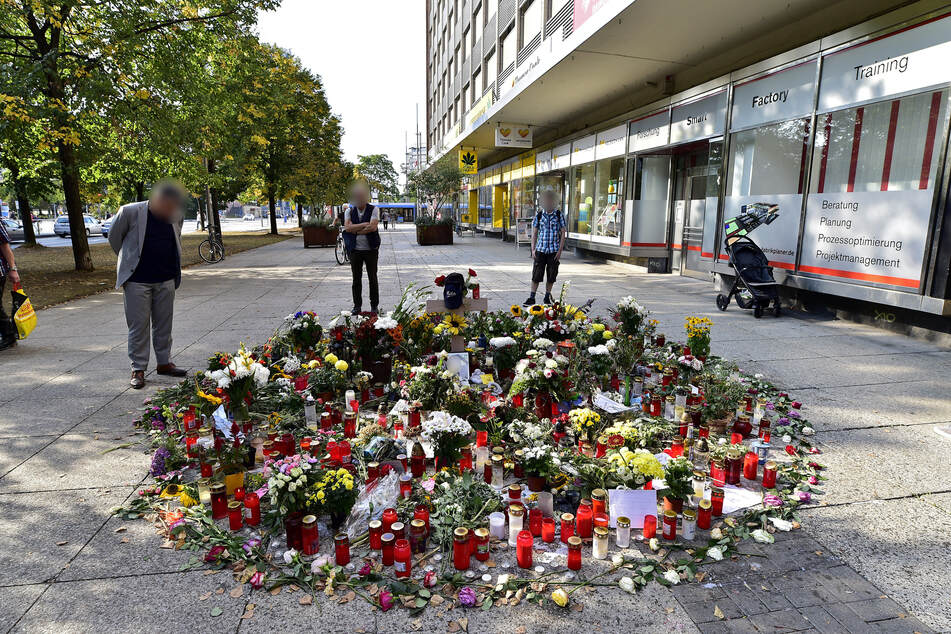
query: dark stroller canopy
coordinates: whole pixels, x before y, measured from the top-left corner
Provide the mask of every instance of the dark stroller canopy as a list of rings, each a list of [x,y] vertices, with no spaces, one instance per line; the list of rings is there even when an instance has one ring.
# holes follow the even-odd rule
[[[740,242],[732,245],[732,263],[735,269],[747,284],[754,285],[767,284],[771,285],[776,283],[770,272],[768,260],[763,252],[754,244],[747,242]]]

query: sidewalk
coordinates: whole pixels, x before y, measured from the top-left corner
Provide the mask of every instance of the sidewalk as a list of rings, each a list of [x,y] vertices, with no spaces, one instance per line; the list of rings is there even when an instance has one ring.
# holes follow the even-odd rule
[[[442,614],[430,608],[416,624],[403,610],[372,613],[364,603],[302,606],[294,594],[229,596],[234,583],[227,573],[178,572],[190,554],[166,550],[147,523],[109,519],[107,510],[129,498],[146,475],[149,457],[130,443],[140,439],[130,425],[143,398],[172,380],[149,374],[145,391],[129,390],[122,297],[114,291],[40,311],[38,331],[14,350],[0,355],[0,570],[0,631],[253,631],[305,624],[316,631],[445,631],[448,621],[468,616],[469,632],[558,631],[951,631],[951,568],[948,564],[951,529],[951,442],[933,433],[934,423],[951,421],[951,403],[947,389],[951,350],[847,322],[819,320],[790,315],[757,319],[733,306],[725,313],[717,312],[710,284],[674,276],[634,274],[625,266],[566,257],[561,268],[574,304],[595,297],[594,313],[606,314],[615,300],[630,293],[651,310],[669,337],[679,337],[687,314],[713,317],[713,352],[737,360],[746,371],[761,372],[800,399],[815,426],[830,480],[821,505],[802,513],[804,529],[782,536],[771,546],[747,545],[749,557],[709,566],[705,581],[668,590],[655,584],[635,597],[607,589],[580,597],[584,611],[568,613],[528,606]],[[190,369],[202,368],[210,353],[264,340],[289,312],[315,309],[324,320],[350,306],[350,268],[337,266],[331,249],[305,249],[294,239],[232,256],[220,264],[186,269],[176,305],[174,362]],[[528,251],[481,237],[466,237],[447,247],[417,247],[411,224],[383,234],[380,267],[382,306],[391,308],[408,282],[428,283],[441,272],[474,268],[493,309],[521,302],[527,294]],[[253,619],[240,619],[248,603],[256,604]]]

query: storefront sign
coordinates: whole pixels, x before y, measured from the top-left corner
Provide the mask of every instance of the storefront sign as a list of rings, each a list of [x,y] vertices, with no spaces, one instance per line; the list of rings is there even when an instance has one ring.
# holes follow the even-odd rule
[[[726,92],[722,91],[714,95],[689,103],[674,107],[671,112],[670,143],[678,143],[712,136],[722,133],[724,124],[726,104]]]
[[[470,127],[480,118],[484,115],[492,104],[493,93],[489,91],[481,98],[475,102],[467,115],[466,120],[467,126]]]
[[[530,126],[517,124],[501,123],[495,128],[495,147],[531,148],[533,140],[533,133]]]
[[[738,85],[734,87],[731,125],[732,129],[740,129],[804,116],[811,113],[815,91],[816,67],[815,61],[811,61]]]
[[[516,221],[516,236],[517,244],[531,244],[532,218],[518,218]]]
[[[825,111],[951,82],[951,40],[951,17],[944,17],[904,31],[830,54],[824,57],[818,110]]]
[[[800,271],[841,279],[879,283],[916,291],[919,287],[925,247],[926,231],[931,213],[933,189],[900,191],[811,194],[808,198]]]
[[[639,118],[629,122],[629,152],[636,152],[662,146],[668,144],[670,135],[670,114],[667,109],[662,112]]]
[[[623,124],[596,134],[595,159],[598,160],[622,155],[625,153],[626,135],[627,126]]]
[[[536,158],[536,174],[540,173],[547,172],[553,169],[552,150],[537,153]]]
[[[573,141],[571,147],[571,165],[578,165],[589,162],[594,161],[594,150],[596,139],[595,135],[592,135]]]
[[[795,265],[802,201],[802,194],[783,194],[777,195],[732,196],[724,197],[724,222],[739,215],[743,205],[760,202],[779,205],[779,215],[770,225],[760,225],[750,237],[762,250],[773,267],[793,270]],[[713,240],[707,241],[706,224],[704,230],[704,243],[702,253],[702,257],[713,257]]]
[[[470,175],[478,173],[478,163],[477,152],[473,150],[460,149],[458,157],[458,161],[459,169],[462,174]]]
[[[552,169],[565,169],[571,165],[571,143],[567,143],[556,147],[552,150]]]

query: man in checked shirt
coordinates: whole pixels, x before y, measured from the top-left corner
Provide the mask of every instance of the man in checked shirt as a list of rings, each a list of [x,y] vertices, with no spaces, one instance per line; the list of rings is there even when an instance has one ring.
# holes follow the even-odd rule
[[[542,192],[540,198],[541,210],[537,211],[533,220],[532,247],[531,251],[533,262],[531,293],[523,305],[536,305],[536,294],[539,283],[546,278],[546,291],[543,304],[552,304],[551,292],[557,276],[560,260],[567,236],[567,222],[560,210],[557,208],[558,198],[555,192],[549,189]]]

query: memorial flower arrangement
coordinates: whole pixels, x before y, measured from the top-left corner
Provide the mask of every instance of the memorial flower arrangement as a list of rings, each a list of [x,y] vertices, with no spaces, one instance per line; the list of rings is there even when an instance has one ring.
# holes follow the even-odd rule
[[[688,316],[685,322],[685,329],[687,337],[687,344],[693,356],[697,357],[701,360],[706,358],[709,354],[710,350],[710,333],[713,321],[706,317],[702,317]]]
[[[695,364],[704,349],[691,335],[711,337],[710,324],[698,319],[684,342],[666,341],[634,298],[624,298],[613,312],[617,327],[560,298],[553,305],[475,314],[449,322],[442,314],[420,314],[420,288],[405,295],[391,315],[339,315],[318,331],[316,314],[291,315],[268,342],[233,354],[216,353],[205,373],[157,393],[136,421],[153,452],[148,466],[155,481],[118,512],[123,518],[148,517],[175,548],[194,553],[190,565],[229,569],[236,582],[270,590],[291,584],[312,600],[353,595],[378,607],[420,610],[436,601],[454,601],[460,609],[512,604],[514,599],[551,604],[556,609],[580,600],[577,587],[634,591],[654,581],[667,585],[695,580],[705,565],[746,556],[737,547],[744,538],[767,544],[775,532],[797,528],[799,507],[816,502],[826,476],[811,438],[816,433],[801,404],[766,381],[714,356]],[[546,545],[537,520],[579,510],[579,500],[600,490],[657,488],[669,508],[690,501],[696,469],[717,487],[737,483],[763,500],[727,516],[712,512],[690,538],[680,534],[687,516],[678,520],[673,541],[657,535],[626,547],[610,542],[607,560],[592,559],[585,544],[580,574],[565,575],[566,554]],[[408,539],[413,518],[428,521],[424,548],[410,557],[408,578],[383,563],[371,530],[376,519],[402,522]],[[444,366],[452,333],[463,336],[474,364],[493,356],[494,384],[464,383]],[[523,506],[522,524],[533,539],[529,549],[508,546],[507,501]],[[249,410],[229,428],[210,426],[208,418],[221,404],[234,410],[237,402]],[[390,383],[350,367],[365,354],[394,374]],[[492,538],[478,546],[485,533],[477,530],[457,559],[453,533],[457,529],[489,529]],[[698,424],[708,424],[709,459],[696,444],[693,454],[680,438],[698,438]],[[306,537],[310,514],[335,528],[320,531],[320,549]],[[473,572],[471,549],[485,556],[489,579]],[[341,551],[330,544],[337,527],[350,541]],[[545,552],[543,574],[523,559]],[[233,486],[231,468],[239,464],[249,472],[236,474],[243,486]],[[630,407],[611,407],[604,396]],[[426,458],[424,444],[438,459]],[[223,493],[216,484],[231,482]]]

